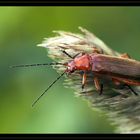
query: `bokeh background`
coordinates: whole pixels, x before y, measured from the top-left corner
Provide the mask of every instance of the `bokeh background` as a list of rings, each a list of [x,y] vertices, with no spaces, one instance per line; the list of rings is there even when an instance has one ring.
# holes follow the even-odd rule
[[[55,7],[49,7],[0,7],[0,133],[113,133],[115,129],[106,116],[101,112],[90,108],[88,103],[80,97],[75,97],[73,89],[67,89],[62,85],[64,78],[63,78],[53,86],[34,108],[30,107],[33,102],[47,87],[58,75],[51,67],[39,67],[10,69],[9,65],[51,62],[51,61],[47,56],[47,49],[35,46],[40,43],[41,43],[44,37],[49,37],[54,36],[51,30],[64,30],[79,33],[78,26],[81,26],[94,33],[113,49],[122,53],[127,52],[135,59],[140,60],[140,7]]]

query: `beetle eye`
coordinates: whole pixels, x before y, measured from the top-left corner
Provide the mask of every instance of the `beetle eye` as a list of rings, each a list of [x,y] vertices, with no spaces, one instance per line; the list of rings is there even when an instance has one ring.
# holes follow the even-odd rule
[[[68,70],[70,70],[70,66],[68,66]]]
[[[68,71],[71,71],[71,67],[69,66],[67,67]]]

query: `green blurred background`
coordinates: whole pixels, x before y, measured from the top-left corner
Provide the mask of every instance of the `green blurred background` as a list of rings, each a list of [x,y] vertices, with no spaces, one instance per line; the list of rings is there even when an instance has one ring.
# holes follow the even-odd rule
[[[7,66],[19,64],[42,63],[51,61],[47,56],[47,52],[45,48],[36,47],[37,44],[41,43],[44,37],[49,37],[54,36],[51,30],[63,30],[80,33],[77,27],[81,26],[94,33],[113,49],[122,53],[125,52],[129,53],[134,58],[140,60],[140,7],[47,7],[0,7],[0,133],[113,133],[115,128],[104,114],[96,110],[92,110],[87,102],[80,98],[75,98],[73,89],[66,89],[62,84],[64,77],[49,90],[47,95],[43,97],[37,105],[33,108],[30,106],[33,102],[47,87],[58,75],[51,67],[25,68],[9,69]]]

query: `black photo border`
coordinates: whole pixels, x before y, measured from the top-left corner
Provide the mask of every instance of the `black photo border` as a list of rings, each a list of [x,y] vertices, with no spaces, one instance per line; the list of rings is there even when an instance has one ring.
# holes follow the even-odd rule
[[[0,6],[140,6],[140,0],[0,0]],[[90,134],[51,134],[40,134],[36,133],[30,134],[21,134],[17,133],[19,134],[0,134],[0,139],[11,139],[15,140],[20,139],[41,139],[39,140],[46,139],[58,139],[62,140],[73,139],[78,139],[80,140],[85,139],[89,140],[90,139],[105,139],[109,140],[124,139],[128,140],[131,139],[140,139],[140,134],[111,134],[113,133],[107,134],[101,134],[103,133],[95,134],[96,133]]]
[[[136,6],[140,5],[140,0],[0,0],[0,6]]]

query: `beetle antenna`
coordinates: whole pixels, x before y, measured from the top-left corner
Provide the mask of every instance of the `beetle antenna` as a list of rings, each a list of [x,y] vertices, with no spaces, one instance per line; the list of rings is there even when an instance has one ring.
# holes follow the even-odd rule
[[[46,66],[51,65],[65,65],[62,63],[53,62],[55,63],[51,63],[37,64],[26,64],[18,65],[10,66],[10,68],[22,67],[26,67],[39,66],[44,66],[48,65]]]
[[[69,54],[64,50],[61,51],[69,57],[73,59],[81,53],[78,53],[74,56],[72,56]]]
[[[77,54],[73,56],[73,59],[79,55],[81,53],[77,53]]]
[[[64,50],[62,50],[63,53],[69,57],[73,59],[73,57]]]
[[[53,81],[43,93],[33,102],[32,107],[34,107],[34,106],[45,93],[58,81],[66,72],[67,71],[63,72],[58,78],[57,76],[57,79]]]

